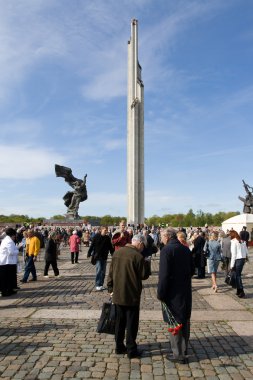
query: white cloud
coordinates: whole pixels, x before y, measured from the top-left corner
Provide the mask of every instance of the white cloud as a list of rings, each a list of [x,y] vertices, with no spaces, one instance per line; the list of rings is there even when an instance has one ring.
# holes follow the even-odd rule
[[[109,151],[121,149],[126,147],[126,139],[110,139],[104,143],[105,148]]]
[[[95,189],[101,189],[101,180],[111,163],[116,163],[114,150],[120,157],[119,166],[125,164],[126,124],[126,108],[123,103],[127,92],[127,42],[130,36],[130,19],[135,16],[139,21],[139,57],[143,72],[145,93],[145,155],[155,165],[176,156],[177,170],[182,176],[182,162],[192,175],[203,171],[199,165],[209,156],[214,166],[220,167],[220,163],[230,157],[237,162],[252,150],[251,146],[243,147],[244,142],[239,138],[241,128],[250,136],[251,121],[252,87],[236,90],[246,82],[250,83],[250,73],[243,61],[250,62],[250,45],[240,46],[240,54],[231,65],[223,65],[221,57],[217,56],[221,65],[214,67],[210,61],[202,70],[180,58],[182,47],[191,45],[193,61],[199,62],[198,37],[187,45],[189,35],[215,37],[215,21],[222,31],[222,21],[226,30],[217,47],[216,39],[203,48],[202,54],[215,48],[230,48],[230,43],[223,44],[229,36],[227,28],[228,14],[222,8],[239,4],[238,0],[229,2],[197,0],[160,1],[158,6],[154,0],[74,0],[70,1],[50,0],[0,0],[0,107],[2,111],[0,129],[0,158],[2,185],[0,190],[4,207],[9,203],[11,213],[23,207],[22,212],[39,216],[47,212],[49,216],[66,210],[61,198],[64,192],[59,191],[60,200],[48,199],[45,190],[50,190],[49,194],[54,194],[56,181],[32,179],[51,174],[55,162],[71,167],[74,173],[82,173],[83,168],[96,173],[93,184]],[[171,185],[172,178],[157,181],[157,171],[147,169],[147,189],[157,189],[157,183],[161,183],[165,191],[146,192],[146,215],[187,210],[194,204],[203,203],[197,189],[192,194],[180,183],[178,194]],[[100,215],[108,214],[117,215],[126,214],[126,194],[91,193],[87,202],[81,204],[81,214]],[[233,78],[233,63],[245,70],[248,79],[243,78],[238,85]],[[241,38],[242,30],[250,29],[249,23],[230,39]],[[229,136],[235,135],[229,149],[223,149]],[[16,202],[17,193],[32,201],[33,205],[21,197]],[[209,144],[210,136],[216,136],[215,145]],[[125,181],[125,165],[120,178]],[[194,186],[192,178],[187,172],[186,178],[191,178],[190,184]],[[188,194],[187,198],[179,196],[184,192]],[[5,198],[11,192],[10,202]],[[207,94],[210,83],[212,92]],[[25,182],[14,178],[31,180]],[[202,181],[205,185],[211,178]],[[250,172],[247,165],[244,171]]]
[[[15,145],[9,146],[0,145],[0,178],[5,179],[9,178],[14,179],[31,179],[40,178],[52,173],[52,171],[56,162],[60,164],[64,163],[64,158],[60,155],[56,153],[52,152],[48,150],[44,150],[40,148],[32,148],[28,146],[20,145]]]
[[[1,0],[0,27],[0,70],[1,74],[0,79],[0,98],[2,106],[9,96],[14,87],[22,81],[32,68],[34,64],[39,62],[46,57],[55,57],[62,56],[66,51],[64,35],[59,32],[53,22],[46,17],[42,17],[42,13],[50,6],[48,1],[33,1],[29,0],[16,2],[7,2]]]
[[[16,120],[6,123],[4,123],[0,124],[1,135],[1,139],[6,139],[7,144],[11,143],[10,142],[10,136],[12,136],[12,140],[14,138],[19,140],[20,141],[25,141],[25,143],[29,137],[29,142],[30,142],[37,138],[39,134],[43,131],[43,128],[40,122],[36,120],[30,119],[16,119]]]
[[[83,78],[80,84],[80,91],[87,98],[94,100],[108,100],[126,94],[127,58],[127,41],[130,36],[130,21],[134,14],[142,12],[147,5],[147,1],[136,2],[132,1],[88,1],[78,2],[78,12],[75,1],[63,4],[60,0],[43,1],[21,0],[14,3],[0,0],[1,9],[0,20],[0,98],[2,105],[16,86],[26,78],[36,66],[45,61],[49,64],[55,61],[63,67],[70,65],[75,73]],[[182,1],[177,8],[166,5],[162,7],[167,11],[158,22],[148,23],[148,29],[140,18],[141,36],[140,40],[141,62],[146,68],[144,78],[149,84],[149,89],[169,76],[171,72],[170,66],[165,68],[163,60],[166,52],[177,41],[176,36],[181,34],[190,25],[196,20],[202,20],[204,16],[212,17],[213,11],[221,7],[221,2],[213,0],[212,2],[195,1],[190,4]]]
[[[183,73],[172,67],[172,64],[169,64],[167,59],[175,45],[178,43],[179,38],[183,37],[189,27],[190,29],[193,23],[203,23],[207,18],[211,18],[215,16],[216,12],[225,7],[229,7],[228,3],[224,4],[218,0],[211,1],[213,2],[203,1],[191,1],[193,2],[184,1],[178,2],[174,8],[168,1],[168,4],[162,18],[156,23],[149,24],[147,29],[140,23],[141,33],[139,46],[140,56],[140,64],[145,68],[143,74],[145,88],[149,91],[156,91],[159,86],[164,84],[165,80],[171,90],[177,89],[185,84],[193,78],[187,78],[187,73]],[[167,60],[165,64],[165,59]]]
[[[80,204],[79,215],[94,215],[94,210],[96,210],[95,216],[99,216],[108,215],[108,214],[116,216],[117,215],[121,216],[126,214],[126,206],[127,198],[126,193],[104,192],[95,192],[89,193],[88,191],[88,200]]]
[[[31,194],[27,198],[27,194],[18,191],[14,200],[12,196],[10,200],[5,198],[6,202],[1,205],[1,213],[4,215],[16,214],[21,215],[27,215],[30,217],[51,217],[58,214],[63,214],[66,212],[66,208],[63,203],[62,197],[53,197],[39,196],[37,193]]]
[[[116,63],[113,64],[108,64],[108,71],[103,72],[99,74],[95,75],[95,79],[93,79],[86,84],[82,86],[81,92],[84,97],[94,100],[99,100],[104,99],[109,100],[121,96],[126,96],[127,80],[126,66],[123,62],[121,67],[116,67]]]
[[[173,213],[178,211],[175,210],[181,210],[185,209],[185,205],[192,202],[193,198],[189,195],[176,195],[172,194],[168,191],[155,190],[153,191],[145,191],[145,215],[150,216],[155,214],[160,215],[168,214]]]

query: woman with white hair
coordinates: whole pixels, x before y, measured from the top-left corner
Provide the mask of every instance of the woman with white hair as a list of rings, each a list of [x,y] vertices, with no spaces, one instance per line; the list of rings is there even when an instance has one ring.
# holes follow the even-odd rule
[[[77,232],[75,229],[72,233],[72,234],[69,239],[69,243],[71,255],[71,260],[72,264],[77,263],[78,263],[79,253],[80,239],[77,234]]]

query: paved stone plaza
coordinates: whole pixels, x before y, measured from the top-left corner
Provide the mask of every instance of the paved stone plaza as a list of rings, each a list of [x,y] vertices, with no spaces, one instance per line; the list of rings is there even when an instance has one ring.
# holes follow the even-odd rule
[[[253,259],[245,266],[243,279],[245,286],[246,299],[237,299],[234,291],[224,284],[222,272],[218,277],[219,293],[214,294],[210,286],[210,279],[200,280],[193,279],[193,307],[189,359],[189,364],[176,364],[168,362],[166,355],[169,351],[167,328],[162,319],[160,304],[156,298],[156,293],[159,255],[153,258],[152,267],[152,276],[144,282],[141,305],[141,313],[138,343],[143,353],[142,358],[129,360],[126,355],[115,355],[113,336],[95,333],[97,322],[103,302],[109,299],[107,292],[96,292],[94,286],[95,269],[86,257],[88,248],[82,248],[79,264],[71,264],[67,249],[63,250],[59,260],[60,278],[54,278],[52,270],[48,279],[43,278],[43,259],[37,262],[38,274],[38,281],[22,285],[18,294],[8,298],[0,298],[0,380],[23,379],[27,380],[48,379],[56,380],[67,379],[139,379],[147,380],[157,379],[188,379],[229,380],[253,379],[253,291],[252,287],[253,269]]]

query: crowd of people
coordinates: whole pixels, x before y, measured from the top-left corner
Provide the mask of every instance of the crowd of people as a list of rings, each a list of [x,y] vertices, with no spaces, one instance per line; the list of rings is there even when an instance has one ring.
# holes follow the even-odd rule
[[[230,270],[236,272],[236,295],[240,298],[244,298],[245,294],[242,279],[242,271],[248,256],[248,245],[250,236],[245,226],[239,234],[233,230],[224,232],[220,229],[210,228],[207,225],[203,228],[166,228],[142,226],[127,226],[123,219],[118,228],[105,226],[90,228],[63,228],[40,226],[23,227],[16,229],[7,227],[0,232],[0,290],[3,297],[12,296],[20,288],[17,283],[17,273],[20,257],[25,265],[21,282],[26,285],[31,274],[31,281],[37,281],[36,262],[40,256],[41,249],[44,248],[44,277],[48,278],[48,272],[51,265],[56,278],[60,275],[57,262],[62,246],[68,247],[70,254],[70,263],[79,264],[79,253],[82,245],[88,248],[87,256],[95,266],[96,270],[95,281],[95,291],[107,290],[110,294],[113,302],[116,306],[115,348],[116,354],[127,354],[130,359],[141,355],[137,348],[136,339],[138,331],[142,281],[148,278],[151,273],[151,258],[160,250],[159,274],[158,278],[157,297],[172,315],[177,324],[177,328],[170,328],[170,342],[172,355],[167,356],[169,360],[181,363],[187,362],[187,350],[190,333],[190,321],[192,302],[191,280],[194,275],[198,279],[204,279],[207,272],[210,276],[214,293],[218,293],[217,274],[219,266],[223,269],[225,277]],[[107,286],[104,285],[108,255],[112,256],[107,281]]]

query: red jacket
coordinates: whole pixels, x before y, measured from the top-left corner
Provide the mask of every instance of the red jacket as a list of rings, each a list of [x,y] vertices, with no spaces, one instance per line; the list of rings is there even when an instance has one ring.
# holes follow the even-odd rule
[[[80,238],[75,234],[73,235],[71,235],[69,239],[70,251],[73,252],[79,252],[79,250]]]
[[[121,235],[121,232],[116,230],[112,238],[112,242],[116,252],[119,248],[126,246],[124,245],[129,244],[131,244],[131,237],[127,231],[124,231],[124,235],[123,237],[119,236]]]

